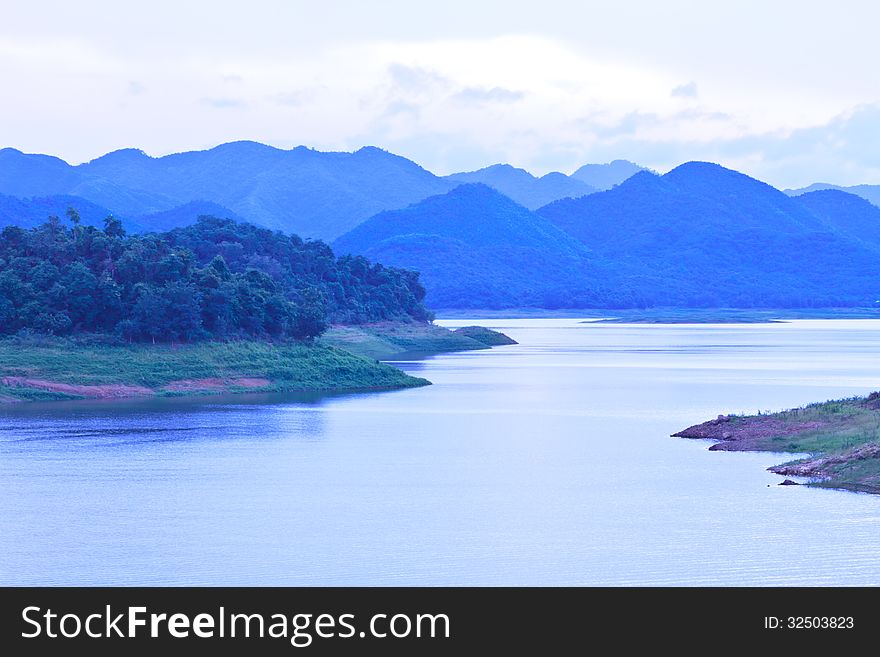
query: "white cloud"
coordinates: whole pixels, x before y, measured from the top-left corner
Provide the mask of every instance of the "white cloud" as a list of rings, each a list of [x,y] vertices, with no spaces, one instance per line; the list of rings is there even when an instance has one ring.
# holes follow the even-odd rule
[[[801,184],[837,171],[836,183],[880,182],[880,174],[865,149],[877,120],[865,118],[880,96],[869,83],[874,66],[867,17],[857,25],[808,2],[764,5],[760,26],[753,20],[757,3],[710,11],[697,2],[636,3],[629,9],[573,3],[478,3],[463,22],[457,0],[441,9],[415,11],[402,1],[382,10],[349,1],[344,11],[316,8],[315,3],[254,1],[247,9],[220,1],[184,12],[161,0],[147,12],[84,0],[75,10],[61,2],[39,22],[22,3],[0,27],[0,84],[6,100],[0,107],[0,144],[82,161],[123,146],[137,146],[155,155],[250,138],[282,147],[304,144],[322,149],[353,149],[369,143],[396,151],[440,173],[505,161],[542,173],[552,169],[571,170],[586,162],[624,157],[661,170],[689,159],[717,159],[780,184]],[[134,28],[148,30],[151,40],[131,40]]]
[[[397,62],[393,62],[386,67],[394,85],[402,91],[417,93],[427,92],[437,87],[446,87],[450,81],[435,71],[415,66],[408,66]]]
[[[525,96],[525,92],[512,90],[499,87],[486,88],[476,87],[466,87],[453,96],[454,99],[465,103],[510,103],[515,102],[521,99]]]
[[[207,106],[217,109],[235,109],[247,107],[247,103],[243,99],[224,97],[219,97],[217,98],[205,98],[201,99],[201,103]]]
[[[675,87],[671,90],[670,95],[675,98],[697,98],[699,94],[697,84],[692,81]]]

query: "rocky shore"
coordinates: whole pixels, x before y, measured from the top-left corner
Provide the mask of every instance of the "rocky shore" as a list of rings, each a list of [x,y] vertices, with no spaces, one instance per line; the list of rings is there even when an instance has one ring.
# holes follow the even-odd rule
[[[771,467],[772,472],[782,475],[810,478],[810,485],[880,494],[880,393],[875,392],[868,396],[826,402],[770,414],[745,415],[724,415],[672,434],[676,437],[715,440],[709,450],[786,452],[810,455],[804,458]]]

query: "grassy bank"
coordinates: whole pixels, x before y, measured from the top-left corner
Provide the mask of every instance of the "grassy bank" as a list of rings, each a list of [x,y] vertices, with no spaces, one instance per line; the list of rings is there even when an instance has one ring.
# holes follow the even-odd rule
[[[258,341],[207,342],[184,345],[129,345],[109,344],[83,339],[39,338],[9,338],[0,341],[0,401],[130,397],[135,396],[201,394],[225,392],[260,392],[385,389],[427,385],[426,380],[409,376],[398,369],[326,344],[274,343]]]
[[[486,342],[433,324],[407,323],[383,323],[357,326],[334,326],[322,335],[320,340],[322,344],[335,346],[369,358],[388,360],[414,354],[426,354],[483,349],[491,347]]]
[[[519,343],[502,333],[480,326],[467,326],[454,329],[455,334],[464,336],[470,338],[490,347],[495,346],[514,345]]]
[[[809,485],[855,490],[880,494],[880,392],[868,396],[820,403],[776,413],[750,416],[720,416],[716,419],[690,427],[674,435],[678,437],[719,440],[710,450],[809,453],[809,457],[769,468],[776,474],[809,477],[815,480]]]

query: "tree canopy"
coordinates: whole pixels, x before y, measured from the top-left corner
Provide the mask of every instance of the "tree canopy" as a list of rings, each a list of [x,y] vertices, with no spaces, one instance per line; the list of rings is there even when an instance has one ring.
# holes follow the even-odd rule
[[[107,217],[103,230],[81,224],[78,213],[72,208],[67,214],[71,227],[54,216],[42,225],[31,229],[9,226],[0,231],[0,333],[12,333],[25,329],[61,335],[76,333],[112,333],[130,340],[181,341],[242,337],[313,338],[333,323],[353,324],[387,320],[427,321],[432,317],[422,303],[425,293],[415,272],[384,266],[361,257],[336,257],[328,245],[230,220],[202,216],[195,225],[165,233],[128,236],[118,219]]]

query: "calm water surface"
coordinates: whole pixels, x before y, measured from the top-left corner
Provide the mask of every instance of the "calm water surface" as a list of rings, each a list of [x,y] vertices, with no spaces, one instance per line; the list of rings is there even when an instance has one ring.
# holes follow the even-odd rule
[[[880,585],[880,496],[784,486],[764,468],[787,459],[778,455],[707,452],[707,443],[670,438],[668,434],[721,413],[777,409],[880,389],[880,321],[798,321],[785,324],[677,326],[588,324],[567,320],[446,321],[445,325],[482,324],[503,330],[522,344],[399,364],[406,370],[435,382],[429,388],[361,395],[236,397],[134,402],[77,402],[0,408],[0,584],[405,585],[714,585]]]

